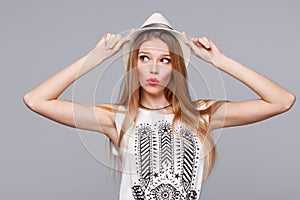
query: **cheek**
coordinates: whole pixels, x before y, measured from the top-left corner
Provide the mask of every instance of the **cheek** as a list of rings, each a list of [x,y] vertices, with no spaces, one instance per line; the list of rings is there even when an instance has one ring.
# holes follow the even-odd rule
[[[137,68],[138,78],[140,83],[143,82],[144,82],[145,76],[145,70],[144,70],[141,68]]]
[[[163,77],[162,78],[165,84],[169,84],[167,83],[171,80],[172,74],[172,68],[171,70],[169,69],[167,70],[166,70]]]

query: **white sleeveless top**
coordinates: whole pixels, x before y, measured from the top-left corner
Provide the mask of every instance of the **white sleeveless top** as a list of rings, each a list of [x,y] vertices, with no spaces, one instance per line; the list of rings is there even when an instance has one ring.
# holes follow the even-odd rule
[[[123,136],[120,149],[122,161],[122,174],[119,197],[120,200],[147,200],[158,199],[160,200],[199,199],[201,191],[203,171],[204,167],[204,153],[200,139],[192,131],[181,124],[175,123],[175,130],[172,129],[172,121],[174,114],[165,114],[154,111],[139,108],[135,126],[130,128]],[[125,113],[116,113],[116,126],[119,135]],[[118,155],[117,150],[113,144],[112,149],[114,155]]]

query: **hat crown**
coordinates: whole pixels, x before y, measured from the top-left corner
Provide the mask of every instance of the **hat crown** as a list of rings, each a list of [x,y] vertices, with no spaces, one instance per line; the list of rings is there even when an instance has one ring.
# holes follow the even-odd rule
[[[173,29],[169,22],[166,19],[163,15],[157,12],[155,13],[153,13],[144,23],[141,27],[145,27],[152,24],[161,24],[166,25],[166,26],[171,28],[172,29]]]
[[[141,27],[129,35],[130,39],[129,42],[124,43],[122,48],[123,56],[122,61],[123,59],[123,65],[126,69],[128,66],[130,52],[132,51],[132,46],[136,38],[145,31],[152,30],[160,30],[167,31],[173,35],[178,41],[181,48],[182,52],[183,55],[181,55],[183,58],[185,63],[185,67],[187,67],[189,63],[190,55],[190,47],[185,44],[184,40],[185,40],[181,32],[178,31],[172,28],[170,24],[163,15],[157,12],[151,14]]]

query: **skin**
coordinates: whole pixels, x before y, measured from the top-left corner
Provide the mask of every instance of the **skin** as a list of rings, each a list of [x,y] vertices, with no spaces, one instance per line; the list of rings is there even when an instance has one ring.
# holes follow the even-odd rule
[[[108,33],[104,35],[93,50],[72,64],[55,74],[25,95],[23,99],[25,104],[33,111],[59,123],[72,127],[100,132],[107,135],[117,147],[117,134],[113,114],[100,108],[93,104],[82,104],[65,100],[57,99],[72,83],[85,74],[119,51],[123,44],[128,41],[128,36],[122,38],[121,36]],[[220,50],[211,40],[206,37],[189,39],[183,31],[186,44],[190,47],[193,54],[206,62],[230,75],[246,85],[260,96],[258,99],[236,102],[227,102],[217,110],[211,121],[211,129],[243,125],[260,121],[287,111],[292,107],[297,98],[290,92],[266,77],[245,66],[223,54]],[[142,103],[146,106],[165,105],[169,104],[162,97],[162,87],[153,88],[143,83],[146,77],[154,75],[161,76],[162,69],[155,65],[147,69],[142,69],[143,63],[139,61],[139,79],[143,86],[143,94]],[[156,49],[152,49],[149,55],[149,64],[161,62],[161,54]],[[80,112],[80,115],[76,115],[76,121],[74,117],[75,108],[77,113]],[[162,49],[166,50],[162,44],[157,41],[156,45],[161,45]],[[82,66],[83,62],[86,65]],[[168,74],[168,71],[163,72]],[[165,83],[167,82],[166,76]]]
[[[158,108],[169,104],[169,103],[164,96],[163,90],[168,84],[171,78],[172,72],[171,58],[169,52],[168,46],[162,41],[158,39],[152,39],[145,42],[141,45],[140,50],[138,56],[137,70],[138,72],[139,80],[142,90],[142,95],[140,100],[141,104],[147,107],[154,108]],[[155,86],[149,85],[146,80],[151,77],[159,79],[159,84]]]
[[[287,111],[292,107],[296,99],[295,95],[271,80],[259,73],[245,66],[223,54],[220,50],[211,40],[206,37],[189,39],[184,31],[183,34],[186,40],[185,42],[191,49],[194,55],[207,62],[235,78],[246,85],[256,93],[261,98],[237,102],[228,102],[218,109],[211,122],[212,129],[215,129],[225,127],[236,126],[248,124],[264,120]],[[224,112],[225,108],[227,112]]]

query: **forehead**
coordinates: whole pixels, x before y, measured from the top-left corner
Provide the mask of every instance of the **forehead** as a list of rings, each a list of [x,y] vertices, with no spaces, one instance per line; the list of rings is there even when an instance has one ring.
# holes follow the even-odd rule
[[[169,49],[166,43],[159,39],[151,39],[146,41],[141,44],[139,52],[140,51],[152,51],[164,53],[169,53]]]

